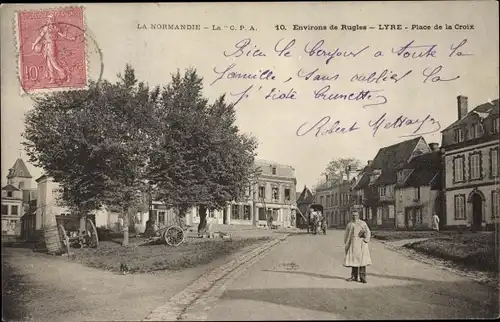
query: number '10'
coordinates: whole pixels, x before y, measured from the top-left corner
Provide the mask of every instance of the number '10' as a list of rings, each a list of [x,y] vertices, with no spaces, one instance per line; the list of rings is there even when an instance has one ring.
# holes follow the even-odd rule
[[[285,25],[275,25],[276,30],[286,30],[286,29]]]
[[[41,67],[36,68],[38,67],[32,65],[30,66],[25,66],[24,69],[24,75],[29,79],[33,81],[38,80],[39,70]]]

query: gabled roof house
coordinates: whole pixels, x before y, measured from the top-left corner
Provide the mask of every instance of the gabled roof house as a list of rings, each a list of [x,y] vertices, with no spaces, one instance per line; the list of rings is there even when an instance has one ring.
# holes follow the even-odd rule
[[[353,190],[363,190],[363,217],[370,224],[376,226],[382,226],[395,227],[395,200],[394,191],[398,176],[398,172],[412,160],[412,158],[431,152],[430,148],[423,137],[417,137],[387,147],[381,148],[373,160],[361,171],[362,175],[358,182],[354,185]]]

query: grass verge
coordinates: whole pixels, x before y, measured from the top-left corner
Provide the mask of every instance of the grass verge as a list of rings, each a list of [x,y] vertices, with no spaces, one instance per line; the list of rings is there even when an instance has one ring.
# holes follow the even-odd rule
[[[171,270],[173,271],[205,264],[220,257],[228,255],[248,246],[263,243],[270,240],[270,237],[257,237],[253,238],[236,238],[232,240],[220,239],[199,239],[197,238],[187,239],[186,242],[177,247],[173,247],[162,245],[155,245],[139,246],[139,243],[132,244],[128,247],[122,247],[119,243],[110,241],[100,243],[98,248],[94,249],[72,249],[73,253],[70,257],[71,260],[79,262],[87,266],[100,269],[116,272],[120,272],[120,267],[121,263],[127,264],[130,273],[145,273],[163,270]]]
[[[434,231],[372,231],[372,237],[381,240],[392,241],[408,239],[427,238],[433,238],[443,236],[449,236],[460,235],[463,233],[459,231],[442,231],[438,232]]]
[[[404,247],[438,258],[448,260],[460,265],[477,270],[491,272],[498,271],[498,254],[496,254],[495,239],[493,233],[474,233],[435,238],[413,243],[407,244]]]

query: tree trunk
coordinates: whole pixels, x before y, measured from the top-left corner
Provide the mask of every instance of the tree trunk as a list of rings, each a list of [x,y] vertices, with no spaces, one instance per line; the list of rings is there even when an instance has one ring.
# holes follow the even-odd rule
[[[207,210],[206,206],[203,205],[199,207],[199,212],[200,222],[198,226],[198,233],[202,232],[206,229],[207,225],[207,218],[206,220],[207,214]]]
[[[129,244],[129,211],[128,209],[124,211],[123,222],[123,239],[122,246],[128,246]]]

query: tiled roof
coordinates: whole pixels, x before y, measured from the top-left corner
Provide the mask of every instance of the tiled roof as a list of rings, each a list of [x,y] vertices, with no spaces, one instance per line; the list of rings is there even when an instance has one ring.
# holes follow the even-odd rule
[[[370,178],[370,174],[368,173],[364,173],[358,182],[353,188],[353,190],[357,190],[361,189],[365,187],[369,184]]]
[[[483,103],[467,113],[467,116],[474,113],[478,114],[479,116],[483,118],[499,114],[499,99],[497,99],[490,102]],[[443,132],[451,128],[453,128],[462,123],[465,118],[465,117],[461,119],[456,121],[447,127],[443,130],[440,132]]]
[[[413,139],[405,141],[380,149],[373,161],[371,167],[373,169],[381,169],[382,173],[374,184],[378,185],[391,184],[396,182],[397,178],[397,170],[401,164],[407,162],[415,149],[420,140],[424,140],[421,136]]]
[[[431,190],[442,190],[443,188],[443,179],[444,171],[438,171],[436,175],[432,180],[431,178]]]
[[[418,156],[414,157],[404,168],[409,169],[414,169],[406,180],[403,186],[407,186],[416,187],[421,186],[430,185],[432,180],[441,169],[441,154],[438,150],[434,152],[428,153]]]
[[[15,162],[12,168],[12,172],[9,172],[7,178],[19,177],[26,178],[32,178],[31,174],[29,172],[27,167],[22,159],[18,158]]]
[[[11,191],[19,191],[21,190],[16,187],[10,184],[7,185],[2,188],[2,190]]]
[[[297,207],[302,214],[304,215],[307,211],[310,205],[313,203],[314,197],[311,191],[306,187],[304,187],[304,188],[297,200]]]
[[[416,138],[398,143],[387,147],[381,148],[370,165],[367,165],[362,171],[364,173],[358,182],[352,189],[357,190],[362,189],[368,186],[370,181],[371,171],[375,169],[381,169],[382,172],[378,179],[373,184],[380,185],[396,183],[397,179],[397,171],[401,164],[406,164],[414,151],[417,145],[424,138],[420,137],[416,137]]]
[[[306,187],[305,186],[302,192],[299,196],[297,200],[297,204],[306,203],[312,203],[314,197],[311,191]]]

